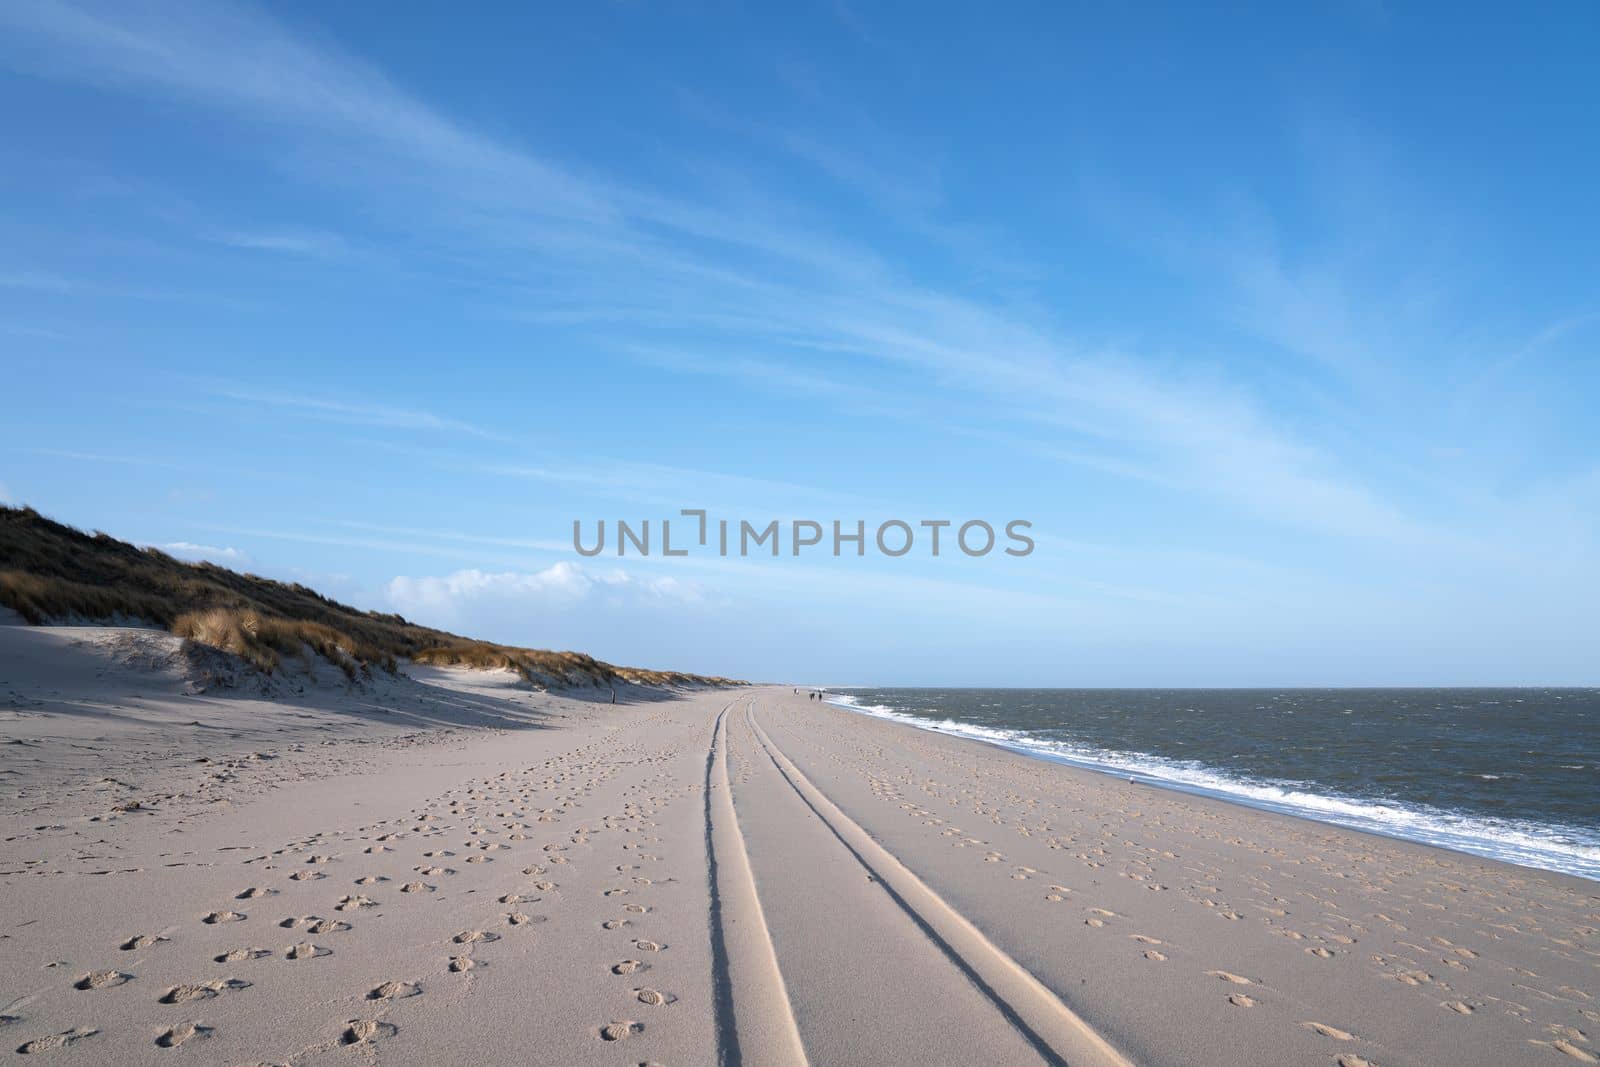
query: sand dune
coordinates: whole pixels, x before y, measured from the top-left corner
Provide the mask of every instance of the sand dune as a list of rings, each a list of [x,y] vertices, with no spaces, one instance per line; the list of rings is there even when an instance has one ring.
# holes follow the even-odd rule
[[[325,679],[295,691],[194,693],[158,633],[0,627],[0,1030],[5,1048],[50,1062],[627,1064],[1066,1063],[1403,1065],[1597,1062],[1600,896],[1595,885],[1130,784],[819,705],[778,689],[697,693],[668,701],[608,706],[533,691],[505,675],[430,667],[376,689]]]

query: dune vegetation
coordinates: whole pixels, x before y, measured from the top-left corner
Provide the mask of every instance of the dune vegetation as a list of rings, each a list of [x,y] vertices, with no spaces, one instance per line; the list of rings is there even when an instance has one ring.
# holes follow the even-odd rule
[[[401,659],[434,665],[513,670],[532,685],[543,687],[639,685],[668,686],[741,684],[725,678],[615,666],[578,652],[527,649],[479,641],[413,623],[396,614],[365,611],[339,603],[303,585],[241,573],[207,562],[183,562],[153,547],[139,547],[99,532],[87,533],[47,518],[30,508],[0,507],[0,602],[31,623],[109,623],[159,626],[187,640],[229,651],[269,675],[288,658],[316,656],[335,664],[351,679],[378,670],[393,672]]]

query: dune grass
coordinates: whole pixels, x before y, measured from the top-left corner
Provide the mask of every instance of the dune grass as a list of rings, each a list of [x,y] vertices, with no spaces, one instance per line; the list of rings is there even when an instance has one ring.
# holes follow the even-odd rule
[[[736,685],[741,683],[728,678],[702,676],[678,672],[612,666],[583,653],[550,651],[508,647],[484,642],[468,642],[422,649],[410,657],[416,662],[445,666],[463,666],[482,669],[504,669],[514,671],[531,683],[539,685],[614,684],[618,680],[640,685],[659,686],[680,686],[696,684]]]
[[[399,658],[439,665],[510,669],[535,686],[555,687],[628,683],[656,686],[741,684],[729,679],[613,666],[582,653],[527,649],[482,642],[413,623],[396,614],[363,611],[328,598],[303,585],[239,573],[208,562],[186,563],[153,548],[141,548],[98,532],[90,534],[46,518],[30,508],[0,507],[0,601],[32,623],[75,622],[156,624],[183,638],[232,652],[269,675],[287,658],[321,656],[353,678],[373,670],[394,671]]]
[[[255,611],[224,608],[212,608],[197,612],[186,612],[175,619],[169,629],[176,635],[237,654],[268,674],[280,665],[282,657],[316,655],[336,665],[352,680],[375,665],[392,673],[397,669],[394,656],[377,647],[360,645],[343,632],[321,623],[264,616]]]

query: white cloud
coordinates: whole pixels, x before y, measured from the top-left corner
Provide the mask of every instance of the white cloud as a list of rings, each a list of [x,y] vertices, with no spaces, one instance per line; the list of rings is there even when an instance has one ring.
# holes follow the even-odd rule
[[[539,572],[487,572],[476,569],[460,570],[444,576],[396,576],[387,586],[387,599],[400,613],[427,618],[462,618],[479,609],[506,607],[568,607],[590,600],[640,603],[670,601],[689,602],[700,599],[696,586],[671,577],[641,578],[619,569],[591,571],[572,561],[561,561]]]
[[[164,551],[180,558],[213,562],[237,563],[247,561],[249,557],[242,551],[232,547],[213,546],[185,541],[177,541],[156,545]]]

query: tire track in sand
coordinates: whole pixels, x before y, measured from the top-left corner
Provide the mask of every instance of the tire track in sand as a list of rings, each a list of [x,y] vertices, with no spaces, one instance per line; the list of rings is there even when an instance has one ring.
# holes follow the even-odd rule
[[[839,809],[788,759],[756,720],[753,699],[744,709],[747,724],[780,773],[811,810],[903,910],[994,1003],[999,1010],[1048,1058],[1078,1067],[1134,1067],[1131,1061],[1061,1001],[1054,993],[995,944]]]
[[[808,1063],[767,927],[733,802],[727,763],[726,717],[734,705],[729,703],[717,717],[706,765],[706,834],[711,902],[711,927],[719,1064],[741,1064],[750,1067],[805,1067]]]

